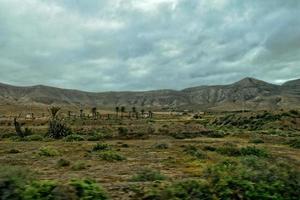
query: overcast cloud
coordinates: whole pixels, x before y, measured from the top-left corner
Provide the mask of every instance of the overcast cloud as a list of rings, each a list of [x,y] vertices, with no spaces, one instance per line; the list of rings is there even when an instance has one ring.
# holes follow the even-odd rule
[[[300,78],[300,0],[294,0],[113,0],[0,0],[0,82],[23,86],[39,84],[93,91],[126,90],[145,90],[166,88],[179,89],[192,86],[230,83],[249,76],[275,83],[281,83],[290,79]]]

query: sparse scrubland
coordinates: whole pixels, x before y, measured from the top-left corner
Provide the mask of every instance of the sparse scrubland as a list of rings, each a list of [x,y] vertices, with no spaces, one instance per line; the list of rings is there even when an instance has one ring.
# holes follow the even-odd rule
[[[188,199],[267,199],[298,200],[300,195],[300,113],[296,110],[271,112],[267,111],[228,113],[206,113],[196,117],[189,115],[154,114],[152,118],[138,118],[133,114],[131,118],[122,116],[107,118],[68,118],[59,116],[59,107],[52,111],[49,119],[41,120],[24,121],[16,119],[19,124],[18,130],[22,134],[17,134],[13,122],[9,123],[8,119],[0,123],[0,199],[6,200],[11,199],[22,200],[37,199],[41,200],[72,199],[84,200],[89,199],[143,199],[147,200]]]

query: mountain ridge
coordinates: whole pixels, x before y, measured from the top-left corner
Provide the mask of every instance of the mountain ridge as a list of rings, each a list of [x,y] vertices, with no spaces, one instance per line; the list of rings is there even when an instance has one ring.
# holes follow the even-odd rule
[[[39,85],[25,87],[21,86],[16,86],[0,83],[0,102],[8,102],[11,104],[37,104],[47,106],[54,104],[62,105],[83,106],[91,107],[94,106],[111,108],[117,106],[128,106],[162,108],[175,108],[225,110],[237,110],[242,108],[253,109],[268,109],[291,108],[298,108],[300,103],[300,79],[289,81],[281,85],[277,85],[249,77],[247,77],[239,81],[225,85],[218,85],[200,86],[188,88],[181,90],[173,90],[169,89],[142,91],[120,91],[98,92],[88,92],[79,90],[58,88],[49,86]]]

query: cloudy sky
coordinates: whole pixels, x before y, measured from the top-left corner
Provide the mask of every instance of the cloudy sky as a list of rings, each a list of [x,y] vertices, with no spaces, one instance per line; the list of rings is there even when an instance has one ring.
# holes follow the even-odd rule
[[[92,91],[127,90],[146,90],[166,88],[179,89],[192,86],[230,83],[247,76],[254,77],[275,83],[281,83],[286,80],[300,78],[300,0],[294,0],[111,0],[0,0],[0,82],[23,86],[39,84]]]

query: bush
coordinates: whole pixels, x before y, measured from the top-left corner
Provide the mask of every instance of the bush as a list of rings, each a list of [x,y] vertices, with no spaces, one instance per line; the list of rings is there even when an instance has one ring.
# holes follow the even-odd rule
[[[22,199],[27,200],[31,200],[35,199],[40,200],[51,200],[56,198],[54,197],[53,197],[52,193],[55,188],[58,187],[57,183],[56,183],[52,181],[36,181],[27,186],[22,194]]]
[[[210,200],[214,199],[213,194],[209,185],[205,181],[197,180],[188,180],[186,181],[178,182],[166,187],[161,190],[159,190],[155,189],[151,191],[146,193],[146,195],[144,195],[143,199],[164,200],[187,200],[198,199],[200,200],[205,199]]]
[[[92,135],[88,136],[87,140],[90,141],[100,141],[105,139],[109,139],[113,138],[113,135],[110,133],[105,133],[97,132]]]
[[[89,180],[73,180],[72,182],[71,180],[70,186],[72,186],[76,191],[77,196],[78,194],[79,199],[86,200],[104,200],[109,199],[107,194],[106,193],[95,181]]]
[[[70,134],[72,135],[69,135],[64,138],[64,141],[69,142],[83,141],[86,139],[80,135],[74,134]]]
[[[125,148],[129,148],[130,147],[129,144],[123,143],[125,144],[121,144],[121,147]]]
[[[167,177],[163,175],[158,171],[157,171],[150,169],[144,169],[140,171],[130,179],[132,180],[130,181],[141,182],[154,181],[165,180],[166,178]]]
[[[81,161],[77,161],[77,163],[76,161],[72,167],[72,170],[77,171],[83,170],[87,168],[87,164],[86,166],[85,162]]]
[[[291,163],[279,162],[273,159],[269,161],[255,156],[245,156],[247,157],[242,157],[240,162],[236,160],[226,160],[208,167],[201,178],[197,180],[191,180],[172,184],[168,186],[162,185],[149,191],[145,191],[143,197],[145,199],[165,200],[172,199],[181,199],[185,200],[196,199],[207,199],[211,200],[216,199],[223,199],[227,200],[232,199],[238,199],[253,200],[258,199],[269,200],[274,199],[283,200],[298,200],[300,195],[300,173],[298,169],[292,169],[289,165]]]
[[[102,160],[109,161],[122,161],[127,159],[123,156],[114,151],[109,150],[109,151],[100,152],[99,155],[99,156]]]
[[[16,149],[11,149],[6,153],[15,154],[21,153],[20,152],[20,150]]]
[[[210,179],[210,183],[211,187],[218,198],[219,199],[280,199],[295,200],[300,196],[300,191],[295,188],[300,188],[300,173],[291,169],[288,165],[280,163],[273,164],[255,157],[246,157],[241,163],[230,161],[226,161],[209,168],[206,173],[206,177]]]
[[[106,193],[96,182],[89,180],[73,180],[65,185],[59,184],[53,181],[49,181],[45,180],[41,181],[38,181],[32,178],[32,175],[29,171],[22,168],[11,166],[0,166],[0,200],[34,200],[32,199],[40,200],[65,200],[63,199],[72,200],[91,200],[95,199],[100,200],[105,200],[109,198]]]
[[[204,145],[203,150],[208,151],[215,151],[218,149],[216,147],[210,146],[205,146]]]
[[[184,148],[184,152],[189,155],[196,158],[197,159],[207,159],[207,154],[204,152],[198,149],[197,148],[197,147],[190,145],[189,145]]]
[[[112,149],[110,145],[105,143],[98,143],[93,147],[92,151],[104,151],[111,150]]]
[[[63,159],[59,159],[57,162],[57,166],[60,167],[65,167],[70,166],[71,162],[70,164],[70,161]]]
[[[232,146],[224,146],[226,147],[221,147],[217,149],[217,152],[220,154],[228,156],[246,156],[253,155],[259,157],[267,157],[268,155],[267,151],[263,149],[258,148],[254,146],[250,146],[244,147],[240,149],[236,147]]]
[[[22,194],[21,193],[24,189],[27,184],[31,181],[31,173],[27,170],[23,168],[19,167],[11,166],[0,166],[0,199],[3,200],[10,200],[10,199],[14,200],[18,200],[22,198]]]
[[[295,138],[297,139],[293,139],[288,142],[289,146],[295,148],[300,148],[300,138]]]
[[[236,147],[232,146],[223,146],[225,147],[221,147],[217,149],[217,152],[220,154],[228,156],[240,156],[241,154],[240,150]]]
[[[60,139],[69,135],[72,134],[71,129],[66,126],[66,124],[64,124],[62,120],[56,119],[52,119],[49,123],[49,127],[48,129],[47,136],[54,139]]]
[[[36,181],[27,186],[22,194],[22,199],[27,200],[37,199],[38,200],[54,200],[59,199],[78,200],[82,199],[83,200],[95,200],[93,199],[101,200],[105,200],[109,198],[106,193],[96,182],[89,180],[73,180],[67,185],[62,185],[52,181]]]
[[[218,138],[223,138],[227,135],[222,131],[214,131],[212,132],[208,132],[207,137]]]
[[[58,156],[59,154],[60,153],[56,150],[52,148],[48,147],[42,147],[39,152],[38,154],[41,156],[50,157]]]
[[[32,135],[30,135],[25,137],[24,140],[27,141],[43,141],[44,137],[43,139],[43,136],[36,134]]]
[[[266,150],[258,148],[257,148],[254,146],[246,146],[248,147],[244,147],[240,149],[241,153],[241,155],[246,156],[251,155],[259,157],[267,157],[269,155]]]
[[[168,149],[169,147],[170,146],[166,143],[156,143],[158,144],[154,144],[152,147],[156,149]]]
[[[127,128],[123,127],[119,127],[118,130],[119,135],[122,136],[129,134],[127,133],[129,132]]]
[[[264,143],[264,140],[260,138],[254,138],[250,140],[249,143],[258,144]]]

